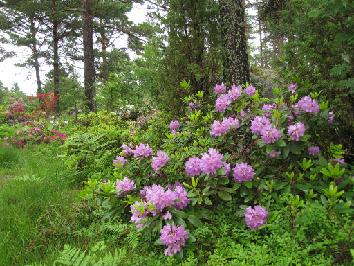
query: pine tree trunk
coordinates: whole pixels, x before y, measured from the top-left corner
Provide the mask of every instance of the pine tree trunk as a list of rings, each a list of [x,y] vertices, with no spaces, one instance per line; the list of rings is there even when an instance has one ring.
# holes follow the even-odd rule
[[[37,32],[35,26],[34,18],[32,17],[30,17],[30,29],[32,45],[32,50],[33,64],[35,69],[37,86],[37,94],[43,93],[42,92],[40,76],[40,67],[38,59],[39,57],[37,47],[37,43],[36,34]]]
[[[103,82],[106,82],[108,79],[108,71],[107,52],[107,47],[108,41],[105,30],[104,26],[104,22],[103,19],[100,19],[100,36],[102,59],[101,71],[100,75],[102,79]]]
[[[83,10],[83,34],[84,56],[84,84],[85,94],[89,111],[95,112],[96,110],[95,93],[95,89],[94,85],[95,81],[95,71],[94,60],[93,37],[93,19],[92,4],[92,0],[82,0]]]
[[[245,30],[245,8],[242,0],[220,0],[221,28],[224,40],[223,42],[224,46],[224,80],[236,84],[243,84],[249,81],[250,76],[249,69],[249,64],[247,50],[247,42]]]
[[[55,102],[56,100],[55,110],[58,114],[59,112],[59,99],[60,93],[59,89],[60,83],[59,58],[58,50],[59,40],[58,32],[59,24],[57,17],[56,18],[57,15],[56,0],[52,0],[52,11],[53,19],[52,24],[53,22],[53,28],[52,32],[53,36],[53,76],[54,92]]]

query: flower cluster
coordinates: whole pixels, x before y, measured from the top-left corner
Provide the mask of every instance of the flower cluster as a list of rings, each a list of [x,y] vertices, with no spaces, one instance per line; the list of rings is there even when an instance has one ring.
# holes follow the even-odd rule
[[[188,239],[189,236],[187,231],[186,230],[182,225],[178,226],[171,224],[167,224],[161,229],[160,234],[160,239],[163,244],[167,247],[164,252],[166,256],[172,256],[180,251],[181,249],[185,244]]]
[[[144,144],[140,143],[142,144],[137,145],[135,149],[134,151],[133,149],[133,154],[135,158],[142,158],[151,156],[152,152],[152,150],[149,146],[148,144]]]
[[[253,133],[258,135],[260,134],[263,141],[267,144],[271,144],[279,140],[282,136],[282,135],[281,131],[276,128],[272,126],[271,121],[265,116],[256,116],[251,122],[251,126],[250,128]]]
[[[127,161],[124,157],[120,156],[117,156],[113,161],[113,165],[118,166],[123,166]]]
[[[251,206],[245,209],[245,221],[247,226],[251,229],[256,229],[265,224],[267,220],[268,214],[267,210],[261,206],[257,205],[252,208]]]
[[[295,83],[291,83],[293,84],[289,84],[288,87],[288,91],[292,93],[293,95],[295,93],[297,88],[297,84]]]
[[[312,146],[308,148],[308,151],[309,155],[314,156],[315,156],[320,152],[320,148],[317,146]]]
[[[120,196],[124,195],[129,192],[136,188],[134,181],[130,180],[128,177],[124,177],[124,179],[122,180],[118,180],[116,183],[116,187],[117,195]]]
[[[210,132],[211,136],[215,136],[214,137],[223,135],[227,133],[230,130],[234,128],[236,128],[235,129],[240,127],[240,124],[237,118],[227,117],[229,118],[224,118],[222,122],[215,120],[213,123],[212,128]]]
[[[168,208],[175,208],[180,210],[185,208],[189,204],[189,199],[187,195],[187,192],[181,184],[177,183],[169,187],[165,188],[160,185],[154,184],[150,186],[145,186],[140,192],[141,202],[139,201],[131,206],[131,210],[132,214],[131,221],[135,222],[138,227],[144,226],[147,217],[150,213],[153,216],[164,212]]]
[[[246,163],[236,163],[235,167],[233,169],[233,176],[235,181],[238,182],[245,182],[250,181],[253,179],[254,175],[254,171],[252,167]]]
[[[264,111],[264,115],[268,117],[271,115],[272,110],[276,109],[277,105],[276,107],[276,104],[264,104],[262,107],[262,111]]]
[[[222,94],[226,92],[226,85],[225,87],[224,83],[220,84],[216,84],[214,88],[214,92],[217,94]]]
[[[126,144],[122,144],[121,148],[123,149],[123,155],[126,156],[130,156],[134,154],[133,149],[127,145]]]
[[[152,158],[152,160],[151,164],[152,168],[155,172],[159,172],[160,169],[166,165],[169,160],[169,156],[163,151],[158,151],[155,157]]]
[[[320,109],[318,104],[315,100],[308,96],[305,96],[301,98],[295,106],[295,108],[299,109],[301,111],[308,113],[318,113]]]
[[[185,164],[185,170],[188,176],[193,177],[193,176],[197,176],[201,174],[208,174],[215,175],[218,170],[222,168],[224,168],[224,174],[227,175],[225,174],[231,170],[227,170],[230,166],[224,162],[223,161],[223,155],[219,153],[216,149],[210,148],[207,153],[202,154],[201,158],[196,157],[192,157],[187,160]]]
[[[288,128],[288,134],[292,140],[297,141],[301,140],[299,139],[304,135],[306,128],[305,130],[305,125],[301,122],[299,122],[293,125],[290,125]]]
[[[231,89],[229,90],[227,94],[232,101],[235,101],[236,100],[241,96],[242,92],[242,87],[240,86],[232,85]]]
[[[254,95],[256,92],[256,88],[253,86],[251,85],[249,86],[244,89],[244,93],[250,96]]]
[[[215,104],[217,113],[218,112],[225,112],[226,110],[232,102],[228,94],[221,94],[216,100],[216,104]]]
[[[172,120],[170,123],[169,127],[172,134],[176,134],[178,129],[180,128],[180,124],[179,121],[175,120]]]

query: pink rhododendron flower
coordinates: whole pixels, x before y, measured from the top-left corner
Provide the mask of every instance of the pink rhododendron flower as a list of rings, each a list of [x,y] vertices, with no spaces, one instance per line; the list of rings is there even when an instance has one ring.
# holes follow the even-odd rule
[[[297,108],[301,111],[309,113],[318,113],[320,110],[318,103],[315,100],[308,96],[305,96],[301,98],[295,106]]]
[[[134,154],[133,150],[127,145],[126,144],[122,144],[121,149],[122,147],[124,156],[129,156]]]
[[[229,96],[230,100],[234,101],[240,97],[242,92],[242,87],[240,86],[232,85],[231,89],[228,91],[227,95]]]
[[[178,226],[171,224],[167,224],[161,229],[160,234],[160,239],[163,244],[167,247],[164,252],[166,256],[172,256],[181,251],[181,249],[185,244],[188,239],[189,236],[187,231],[186,230],[182,225]]]
[[[249,86],[244,89],[244,93],[250,96],[254,95],[256,92],[256,88],[253,86],[251,85]]]
[[[231,103],[231,98],[230,100],[229,95],[225,94],[221,94],[216,100],[216,111],[219,112],[225,112],[227,108],[228,108]]]
[[[317,155],[320,151],[320,148],[317,146],[312,146],[308,148],[308,151],[309,155],[313,156]]]
[[[295,92],[297,88],[297,84],[295,83],[291,83],[293,84],[289,84],[288,87],[288,91],[292,93],[296,93]]]
[[[251,126],[250,128],[252,132],[252,133],[257,134],[261,134],[262,130],[264,130],[272,127],[271,122],[267,117],[263,116],[256,116],[251,122]]]
[[[132,215],[131,217],[131,221],[135,223],[137,227],[141,228],[142,227],[145,225],[146,221],[147,214],[146,207],[147,209],[146,203],[138,201],[136,202],[130,207]]]
[[[174,120],[170,122],[170,130],[172,134],[176,134],[178,129],[180,128],[180,124],[179,121],[175,120]]]
[[[268,214],[267,210],[261,206],[257,205],[252,208],[251,206],[245,209],[245,221],[247,226],[251,229],[256,229],[265,224],[267,220]]]
[[[217,170],[223,167],[223,163],[222,158],[223,160],[223,155],[219,153],[216,149],[210,148],[209,147],[208,153],[205,153],[203,154],[201,160],[200,158],[200,163],[201,171],[205,174],[216,174]]]
[[[177,209],[181,210],[185,208],[188,204],[190,200],[189,199],[187,195],[188,194],[187,191],[181,184],[177,183],[176,183],[172,189],[176,196],[175,204],[174,205]]]
[[[235,167],[233,169],[233,176],[235,181],[239,182],[243,182],[250,181],[253,179],[254,175],[254,171],[252,167],[246,163],[236,163]]]
[[[292,140],[297,141],[299,141],[302,136],[304,136],[305,130],[305,125],[301,122],[299,122],[293,125],[290,125],[288,128],[288,134]]]
[[[277,141],[282,137],[282,133],[277,129],[273,127],[266,127],[268,128],[264,128],[261,132],[261,137],[264,143],[265,142],[267,144],[271,144],[276,142]]]
[[[136,150],[133,150],[134,157],[139,158],[149,157],[152,153],[152,149],[150,148],[148,144],[144,144],[140,143],[142,144],[137,145],[135,149]]]
[[[127,161],[124,157],[120,156],[118,156],[113,160],[113,164],[117,166],[123,166]]]
[[[117,180],[116,185],[116,189],[118,197],[119,196],[123,195],[131,191],[136,188],[134,181],[130,180],[128,177],[124,177],[124,179],[122,180]]]
[[[152,158],[152,162],[151,165],[154,171],[157,172],[168,163],[169,159],[169,157],[166,153],[162,151],[158,151],[156,156]]]
[[[165,221],[170,220],[172,219],[172,215],[168,210],[162,217]]]
[[[201,174],[200,159],[201,158],[196,157],[192,157],[188,159],[185,164],[185,170],[188,176],[192,177],[197,176]]]
[[[223,162],[225,163],[223,163],[224,167],[223,165],[224,173],[225,176],[229,176],[231,170],[231,166],[230,163]]]
[[[240,125],[238,120],[237,118],[227,117],[228,118],[224,118],[222,122],[218,121],[215,120],[213,123],[211,131],[210,130],[211,136],[217,137],[215,136],[220,136],[225,134],[231,129],[235,128],[239,128]]]
[[[222,94],[226,92],[226,85],[225,87],[224,83],[220,84],[216,84],[214,88],[214,93],[218,94]]]

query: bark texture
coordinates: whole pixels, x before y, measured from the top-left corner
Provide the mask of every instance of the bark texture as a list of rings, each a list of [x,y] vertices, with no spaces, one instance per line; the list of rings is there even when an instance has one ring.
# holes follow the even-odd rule
[[[83,12],[83,33],[84,55],[84,83],[85,93],[87,104],[89,111],[96,112],[95,91],[95,71],[94,60],[93,37],[93,21],[92,0],[82,0]]]
[[[243,0],[220,0],[221,29],[223,34],[224,54],[224,81],[231,82],[237,84],[243,84],[249,81],[250,74],[249,71],[249,63],[247,51],[247,42],[245,30],[245,9]]]

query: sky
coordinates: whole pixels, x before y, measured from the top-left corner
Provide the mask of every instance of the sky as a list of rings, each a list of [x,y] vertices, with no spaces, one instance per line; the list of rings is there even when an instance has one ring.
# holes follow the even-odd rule
[[[33,68],[21,67],[15,65],[19,63],[22,63],[29,57],[31,52],[29,48],[25,47],[21,47],[10,45],[2,45],[7,50],[16,52],[16,56],[9,58],[2,62],[0,62],[0,80],[5,87],[11,88],[15,82],[17,82],[21,90],[28,95],[33,95],[36,91],[36,83],[35,72]],[[128,15],[131,20],[136,24],[141,23],[147,20],[147,15],[148,9],[146,5],[133,4],[135,5]],[[40,71],[41,80],[44,81],[45,80],[45,76],[52,67],[44,62],[39,62],[43,64],[41,64],[41,73]],[[114,44],[116,48],[122,48],[127,47],[127,36],[123,36],[116,40]],[[83,77],[83,66],[79,65],[77,69],[79,76]]]

